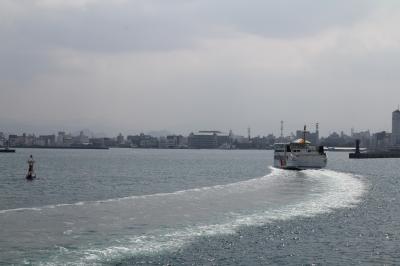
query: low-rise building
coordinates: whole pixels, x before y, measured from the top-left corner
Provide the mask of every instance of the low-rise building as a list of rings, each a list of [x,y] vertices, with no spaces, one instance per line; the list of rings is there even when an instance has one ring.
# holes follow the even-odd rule
[[[56,136],[54,135],[40,135],[37,139],[35,145],[42,146],[54,146],[56,142]]]
[[[56,143],[57,145],[62,146],[64,145],[64,136],[66,135],[64,131],[59,131],[57,136]]]
[[[83,131],[80,131],[80,132],[79,136],[75,138],[74,143],[74,144],[87,145],[90,143],[89,138],[89,137],[85,135]]]
[[[392,139],[391,136],[392,134],[385,131],[381,131],[383,132],[379,132],[372,135],[371,142],[369,148],[373,150],[388,150],[392,143]]]
[[[188,138],[188,144],[189,148],[196,149],[213,149],[218,148],[218,134],[222,132],[216,131],[199,131],[197,134],[191,133]]]
[[[127,139],[130,144],[132,147],[147,148],[158,148],[159,146],[159,140],[156,138],[150,135],[146,135],[142,133],[139,135],[131,135],[127,136]]]
[[[124,135],[123,137],[122,133],[118,133],[120,134],[118,135],[116,140],[118,145],[123,145],[125,142]]]
[[[165,144],[166,148],[183,148],[187,147],[187,138],[186,138],[181,135],[168,135],[165,140],[166,142]]]
[[[91,145],[98,147],[105,147],[105,142],[104,138],[90,138],[90,140],[89,140]]]

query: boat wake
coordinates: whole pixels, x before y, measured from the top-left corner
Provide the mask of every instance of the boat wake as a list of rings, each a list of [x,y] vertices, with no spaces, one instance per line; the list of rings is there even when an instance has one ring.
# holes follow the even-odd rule
[[[359,179],[362,178],[354,175],[327,170],[309,170],[301,172],[288,172],[284,170],[279,170],[274,168],[271,174],[257,180],[260,182],[269,178],[278,176],[285,177],[296,175],[300,173],[313,180],[324,184],[325,191],[319,194],[317,188],[310,192],[315,193],[315,197],[311,197],[305,201],[291,204],[275,209],[243,215],[237,214],[231,215],[231,221],[220,224],[215,224],[187,227],[181,230],[161,234],[157,234],[146,236],[139,236],[126,239],[125,245],[117,245],[98,250],[94,249],[85,250],[88,254],[81,262],[89,262],[93,263],[106,261],[110,262],[116,259],[139,254],[145,254],[163,251],[173,251],[192,241],[197,237],[220,235],[235,234],[238,228],[242,226],[253,226],[262,225],[280,220],[292,219],[296,217],[311,217],[316,215],[333,211],[335,209],[353,207],[361,200],[361,197],[366,188],[364,183]],[[243,185],[246,184],[247,182],[239,182]],[[248,182],[251,183],[256,180],[253,180]],[[233,185],[226,185],[229,187]]]
[[[140,196],[136,196],[92,202],[84,202],[46,206],[40,208],[5,210],[6,216],[0,216],[0,223],[3,218],[12,220],[21,219],[25,214],[35,218],[47,219],[53,239],[52,247],[56,247],[45,261],[40,261],[42,265],[69,264],[101,264],[139,255],[171,251],[178,249],[193,241],[198,237],[233,234],[242,226],[255,226],[282,220],[292,219],[298,217],[308,217],[332,211],[339,208],[354,207],[361,199],[367,187],[360,176],[328,170],[289,171],[272,168],[271,173],[263,177],[230,184],[192,189],[181,191]],[[48,243],[48,232],[37,235],[39,243],[43,242],[43,250]],[[29,230],[37,231],[41,224],[36,225],[32,223]]]

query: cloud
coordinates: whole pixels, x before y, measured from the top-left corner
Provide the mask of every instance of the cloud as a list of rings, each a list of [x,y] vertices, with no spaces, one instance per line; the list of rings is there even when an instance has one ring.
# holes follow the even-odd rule
[[[399,23],[399,8],[395,6],[378,5],[370,2],[348,1],[323,2],[307,1],[199,1],[51,1],[13,2],[5,0],[0,9],[7,7],[13,15],[5,22],[1,20],[0,75],[1,91],[9,97],[0,99],[0,120],[5,118],[21,122],[34,119],[43,124],[81,125],[86,127],[106,125],[116,131],[125,130],[167,129],[178,131],[206,128],[245,130],[250,125],[263,134],[278,129],[281,118],[292,123],[291,130],[317,120],[328,129],[357,127],[366,128],[372,122],[365,115],[365,108],[356,108],[355,100],[360,100],[362,107],[378,104],[381,108],[374,110],[374,128],[387,128],[382,119],[391,109],[399,95],[397,73],[400,66],[398,62],[400,36],[396,28]],[[33,103],[41,108],[29,108]],[[11,108],[19,111],[10,114]]]
[[[8,0],[0,4],[3,10],[11,9],[13,21],[10,31],[3,32],[4,38],[13,38],[12,34],[21,36],[20,41],[30,43],[38,48],[47,49],[54,47],[81,49],[89,51],[110,52],[120,52],[140,50],[165,50],[178,49],[191,47],[196,44],[196,40],[226,33],[222,29],[230,28],[234,32],[260,35],[270,38],[296,38],[311,34],[315,34],[328,28],[350,25],[370,12],[371,8],[369,1],[365,1],[361,4],[356,1],[315,2],[310,0],[298,1],[264,1],[256,0],[249,2],[230,0],[213,1],[209,0],[140,1],[73,0],[69,1],[51,0],[20,1],[16,3]]]

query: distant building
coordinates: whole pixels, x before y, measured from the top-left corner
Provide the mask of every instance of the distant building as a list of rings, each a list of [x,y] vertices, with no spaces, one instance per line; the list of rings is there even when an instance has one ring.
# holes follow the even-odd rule
[[[269,134],[265,137],[267,142],[267,143],[269,146],[273,146],[277,139],[273,134]]]
[[[77,144],[88,145],[89,143],[89,137],[85,135],[83,131],[80,131],[80,133],[77,140]]]
[[[197,134],[191,133],[188,138],[188,142],[189,148],[198,149],[213,149],[218,148],[218,135],[222,132],[218,131],[199,131]]]
[[[18,136],[14,134],[10,134],[12,135],[9,135],[8,142],[9,142],[9,146],[13,146],[13,147],[17,145],[17,142]]]
[[[64,136],[66,135],[65,132],[61,131],[59,131],[57,136],[56,143],[57,145],[62,146],[64,143]]]
[[[251,147],[255,149],[271,149],[273,144],[275,140],[275,138],[273,139],[271,143],[270,135],[269,137],[262,136],[264,137],[257,136],[257,137],[252,138],[251,141],[252,146]]]
[[[144,135],[143,132],[140,136],[140,138],[139,147],[144,148],[158,148],[159,144],[159,143],[158,139],[154,137],[149,135]]]
[[[144,148],[158,148],[159,146],[159,140],[156,138],[150,135],[146,135],[142,133],[139,135],[131,135],[127,136],[127,140],[129,144],[133,147]]]
[[[104,139],[103,137],[104,146],[109,147],[113,147],[117,146],[117,140],[116,142],[115,138],[111,138],[105,137]]]
[[[355,141],[352,137],[347,135],[342,132],[341,132],[340,136],[338,133],[334,132],[329,135],[329,136],[325,138],[321,138],[320,145],[322,145],[328,147],[354,147],[354,141]]]
[[[380,132],[373,134],[371,139],[370,148],[376,150],[387,150],[390,145],[391,147],[391,134],[385,131],[381,131],[383,132]]]
[[[91,145],[98,147],[105,147],[105,138],[90,138],[90,140],[89,140]]]
[[[0,132],[0,146],[5,146],[6,144],[6,139],[3,132]]]
[[[400,146],[400,110],[398,109],[392,112],[392,127],[391,144],[394,146]]]
[[[56,136],[54,135],[40,135],[38,139],[37,139],[35,144],[41,146],[51,146],[55,145],[56,140]]]
[[[25,133],[23,133],[22,137],[23,138],[19,137],[19,141],[18,141],[20,146],[29,146],[33,144],[33,139],[32,135],[28,135]]]
[[[122,133],[119,133],[118,137],[117,135],[117,144],[119,145],[123,145],[125,141],[124,139],[124,135],[123,137]]]
[[[165,136],[161,136],[160,138],[159,136],[159,148],[166,149],[164,148],[168,148],[167,145],[167,138]]]
[[[169,148],[177,148],[178,146],[178,136],[174,135],[168,135],[166,138],[166,147]]]
[[[74,141],[72,135],[68,134],[66,134],[65,136],[64,134],[63,141],[63,146],[67,146],[67,147],[72,145]]]
[[[252,140],[247,137],[241,136],[234,136],[233,139],[234,139],[233,142],[234,147],[238,149],[249,149],[253,148],[253,144]]]
[[[221,133],[217,135],[217,146],[219,147],[227,145],[231,145],[232,143],[231,135],[228,135],[226,134]]]
[[[187,146],[187,144],[185,140],[186,138],[181,135],[168,135],[166,138],[165,147],[168,148],[183,148]]]
[[[356,139],[360,140],[360,147],[369,147],[370,145],[371,135],[369,130],[365,131],[358,132],[354,132],[354,128],[352,131],[352,137],[354,142]]]

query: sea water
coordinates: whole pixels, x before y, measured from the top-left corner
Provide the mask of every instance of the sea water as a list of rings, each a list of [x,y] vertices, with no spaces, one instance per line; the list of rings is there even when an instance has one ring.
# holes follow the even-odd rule
[[[292,264],[400,264],[399,217],[399,160],[349,160],[346,153],[329,153],[327,170],[288,171],[272,168],[272,151],[204,150],[150,150],[128,149],[92,150],[62,150],[18,149],[16,154],[0,154],[0,264],[68,265],[239,265]],[[26,161],[31,153],[35,157],[37,180],[25,181]]]

